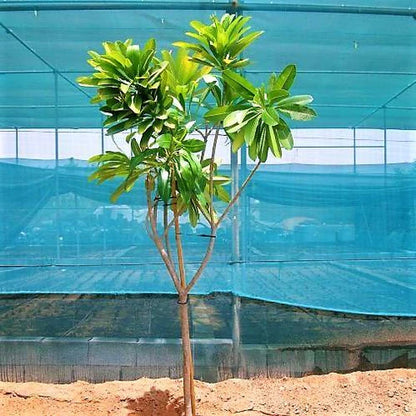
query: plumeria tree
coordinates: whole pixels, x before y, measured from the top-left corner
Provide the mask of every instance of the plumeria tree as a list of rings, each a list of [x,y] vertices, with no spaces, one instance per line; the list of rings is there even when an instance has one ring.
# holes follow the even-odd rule
[[[104,53],[91,52],[88,62],[94,69],[93,75],[78,78],[79,85],[98,89],[92,103],[101,105],[100,110],[105,116],[104,126],[108,135],[125,132],[130,151],[110,151],[91,157],[90,162],[96,163],[96,169],[89,178],[99,183],[119,177],[122,181],[110,196],[113,203],[124,192],[130,192],[138,181],[144,185],[141,191],[147,195],[147,230],[158,251],[177,292],[182,336],[185,416],[195,416],[195,398],[193,384],[193,366],[188,315],[188,295],[201,276],[213,252],[217,230],[259,167],[269,156],[282,157],[282,149],[289,150],[293,148],[293,138],[287,120],[311,120],[316,114],[308,105],[313,101],[310,95],[290,95],[290,89],[295,79],[296,67],[289,64],[279,75],[273,74],[262,86],[255,86],[239,72],[250,63],[242,54],[263,32],[252,31],[248,25],[250,18],[226,14],[221,18],[213,16],[208,24],[196,21],[190,23],[193,30],[186,33],[190,40],[173,43],[176,51],[158,50],[153,38],[141,47],[130,40],[103,43]],[[237,192],[231,197],[225,188],[231,179],[219,173],[218,162],[215,155],[218,144],[223,138],[230,144],[233,152],[237,152],[245,143],[254,167]],[[202,217],[210,227],[206,252],[201,254],[201,262],[194,275],[186,276],[184,254],[180,219],[186,215],[194,228]],[[222,212],[218,212],[215,203],[217,199],[226,204]],[[212,145],[207,146],[209,137]]]

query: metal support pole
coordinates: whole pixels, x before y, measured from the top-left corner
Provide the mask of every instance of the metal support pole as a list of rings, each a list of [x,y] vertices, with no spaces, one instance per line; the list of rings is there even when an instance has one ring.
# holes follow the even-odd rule
[[[19,162],[19,136],[18,129],[16,126],[15,131],[15,161],[17,165]]]
[[[240,204],[238,200],[232,209],[231,219],[232,225],[232,256],[231,261],[234,263],[240,261],[240,229],[239,212]],[[230,154],[231,162],[231,176],[232,180],[231,187],[231,191],[232,197],[238,192],[239,184],[239,174],[238,157],[238,153],[233,153],[230,148],[231,156]]]
[[[187,10],[208,10],[213,11],[217,10],[231,12],[253,11],[276,12],[326,13],[372,15],[405,16],[412,18],[416,15],[416,8],[392,7],[357,6],[339,5],[319,5],[297,4],[270,2],[257,2],[253,4],[242,4],[238,2],[214,1],[184,1],[176,2],[168,1],[164,2],[156,1],[144,1],[136,2],[121,0],[119,1],[63,1],[59,2],[41,1],[35,3],[31,1],[9,1],[0,3],[0,11],[40,11],[44,10],[51,11],[82,10]]]
[[[248,258],[249,234],[249,216],[247,200],[249,199],[245,191],[241,196],[241,204],[240,215],[241,219],[240,223],[241,231],[241,260],[244,264]],[[247,149],[246,145],[243,145],[240,151],[241,159],[241,177],[246,178],[248,174],[247,163]]]
[[[59,163],[58,161],[59,159],[59,150],[58,123],[59,119],[58,106],[58,76],[57,72],[54,72],[54,98],[55,120],[55,157],[56,165],[60,164]]]
[[[386,172],[387,168],[387,130],[386,111],[386,107],[384,107],[383,110],[383,125],[384,127],[383,136],[384,160],[384,172]]]
[[[60,246],[61,242],[60,229],[60,206],[59,183],[59,174],[58,170],[59,166],[59,138],[58,125],[59,121],[58,104],[58,75],[56,71],[54,71],[54,96],[55,118],[55,129],[54,127],[55,135],[55,189],[56,209],[56,213],[55,217],[56,221],[56,257],[58,261],[61,257],[61,250]]]
[[[238,296],[233,296],[232,305],[233,326],[232,331],[233,346],[232,350],[233,360],[232,369],[232,373],[233,377],[237,377],[241,376],[240,371],[242,357],[240,348],[241,342],[240,312],[241,308],[241,298]],[[242,267],[239,265],[235,265],[239,268]]]
[[[353,157],[354,173],[356,173],[357,167],[357,154],[356,149],[357,151],[356,144],[356,129],[354,126],[353,131]]]
[[[232,312],[233,322],[232,333],[233,347],[232,351],[233,357],[233,362],[232,371],[233,377],[238,377],[240,373],[241,361],[241,325],[240,321],[241,299],[239,296],[233,295],[232,304]],[[233,270],[233,289],[235,294],[236,288],[236,281],[241,280],[242,276],[241,265],[238,263],[241,261],[240,240],[240,236],[241,214],[242,214],[240,201],[237,201],[233,208],[232,213],[233,247],[232,260],[234,264],[232,269],[236,268],[238,270]],[[233,153],[230,146],[231,157],[232,195],[233,196],[237,193],[240,186],[239,173],[238,156],[242,152]],[[226,11],[238,16],[243,14],[238,1],[230,2],[230,4]],[[243,155],[241,160],[243,163]]]
[[[104,136],[104,129],[105,128],[101,127],[101,153],[104,153],[105,151]]]

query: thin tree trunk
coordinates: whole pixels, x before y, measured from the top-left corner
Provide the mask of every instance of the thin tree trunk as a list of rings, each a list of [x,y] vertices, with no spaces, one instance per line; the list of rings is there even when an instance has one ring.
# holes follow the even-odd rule
[[[233,324],[232,333],[233,347],[232,351],[233,357],[233,363],[232,374],[234,378],[239,377],[240,373],[241,355],[240,349],[241,339],[240,318],[241,300],[239,296],[233,296],[232,309]]]
[[[183,361],[183,385],[185,409],[185,416],[195,416],[195,411],[192,398],[194,393],[193,390],[193,364],[190,337],[189,322],[188,299],[187,295],[183,296],[179,295],[179,310],[181,326]]]

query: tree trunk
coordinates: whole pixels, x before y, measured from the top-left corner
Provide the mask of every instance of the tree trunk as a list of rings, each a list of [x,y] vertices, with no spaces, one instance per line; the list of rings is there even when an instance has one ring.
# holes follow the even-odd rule
[[[240,376],[241,356],[240,346],[241,342],[240,314],[241,304],[241,300],[239,296],[233,296],[232,311],[233,325],[232,332],[232,336],[233,346],[232,353],[233,357],[232,372],[233,377],[236,378]]]
[[[189,317],[188,303],[187,298],[180,295],[179,298],[179,308],[181,327],[182,342],[183,362],[183,385],[185,409],[185,416],[196,416],[195,409],[195,402],[193,382],[193,377],[194,371],[190,338]]]

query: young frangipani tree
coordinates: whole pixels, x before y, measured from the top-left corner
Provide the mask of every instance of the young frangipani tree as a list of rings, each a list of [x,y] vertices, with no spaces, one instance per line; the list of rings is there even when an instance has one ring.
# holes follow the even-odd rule
[[[105,53],[89,52],[91,59],[87,61],[95,70],[93,75],[78,78],[79,85],[97,88],[97,94],[91,101],[101,105],[100,110],[106,117],[104,123],[108,136],[127,131],[126,139],[130,149],[128,153],[109,151],[89,159],[98,166],[90,178],[100,183],[119,177],[123,180],[110,196],[113,203],[122,193],[131,191],[139,178],[144,178],[144,190],[147,202],[147,227],[149,235],[154,242],[177,292],[182,336],[185,416],[195,416],[195,398],[193,386],[193,366],[188,316],[188,295],[200,277],[210,258],[213,251],[217,230],[261,164],[271,154],[278,158],[282,157],[282,149],[290,150],[293,146],[293,136],[287,123],[288,119],[307,121],[317,115],[308,105],[313,101],[310,95],[290,96],[290,89],[295,79],[296,67],[290,64],[278,75],[272,74],[266,84],[256,87],[238,72],[249,63],[249,58],[242,58],[242,52],[263,33],[250,30],[248,23],[251,18],[226,14],[220,18],[212,16],[209,25],[195,20],[190,23],[194,30],[186,33],[192,41],[174,43],[175,51],[157,51],[155,39],[150,39],[142,48],[130,40],[103,43]],[[219,173],[215,155],[218,143],[225,136],[234,153],[246,144],[249,156],[256,164],[232,199],[225,187],[232,179]],[[188,215],[190,224],[195,227],[202,216],[210,226],[207,247],[197,271],[191,276],[186,276],[180,218]],[[217,199],[227,204],[223,212],[217,212],[214,203]],[[212,138],[212,146],[207,146],[208,138]]]

